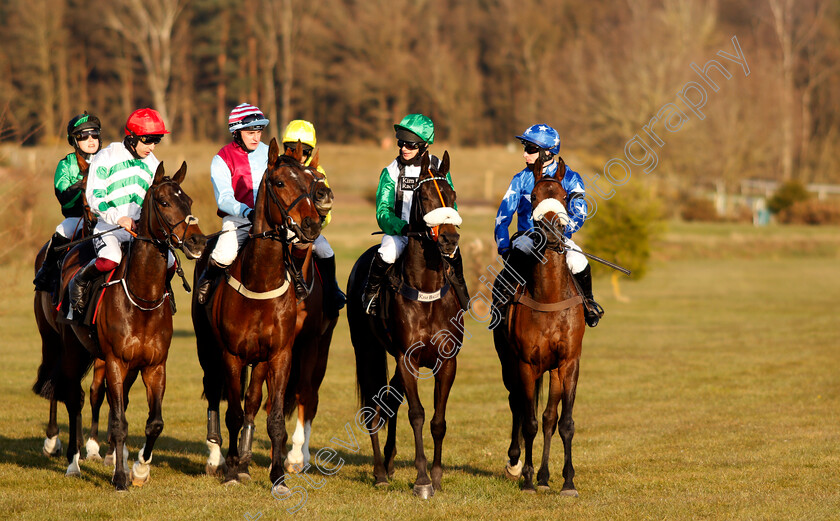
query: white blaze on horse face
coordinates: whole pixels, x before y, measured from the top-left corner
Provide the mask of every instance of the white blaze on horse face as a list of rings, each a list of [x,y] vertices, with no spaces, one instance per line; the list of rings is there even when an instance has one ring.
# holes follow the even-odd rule
[[[428,227],[432,227],[444,224],[452,224],[459,227],[462,223],[462,219],[456,210],[450,207],[442,207],[431,211],[424,215],[423,218]]]
[[[542,220],[548,213],[553,212],[558,216],[559,222],[563,225],[567,225],[570,221],[564,204],[559,200],[552,198],[548,198],[539,203],[532,213],[533,218],[536,222]]]

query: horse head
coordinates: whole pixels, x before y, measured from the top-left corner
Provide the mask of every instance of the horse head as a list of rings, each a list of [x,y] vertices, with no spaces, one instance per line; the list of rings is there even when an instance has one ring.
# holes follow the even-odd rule
[[[322,219],[326,218],[332,208],[334,200],[334,196],[333,192],[326,183],[326,177],[318,170],[319,166],[319,150],[315,149],[311,157],[309,164],[304,166],[304,170],[313,177],[310,189],[310,194],[317,210]],[[302,164],[304,163],[303,159],[302,142],[299,140],[294,150],[287,150],[286,154],[295,158]]]
[[[560,249],[561,239],[565,227],[570,221],[565,207],[566,193],[558,176],[565,171],[565,162],[558,155],[558,168],[554,177],[542,176],[543,160],[539,159],[535,162],[533,170],[535,178],[534,188],[531,193],[532,217],[545,239],[546,247],[553,249]]]
[[[301,165],[302,154],[300,145],[282,156],[275,138],[270,143],[267,169],[263,178],[255,207],[254,234],[273,231],[284,239],[306,243],[312,242],[320,235],[321,219],[313,198],[326,197],[321,188],[316,189],[319,183],[310,183],[314,176],[307,167]]]
[[[412,212],[412,222],[409,226],[415,226],[419,223],[424,223],[423,230],[410,230],[436,243],[441,254],[448,256],[454,254],[457,248],[460,236],[457,229],[463,221],[454,206],[456,195],[455,191],[449,184],[445,176],[449,172],[450,160],[448,151],[445,151],[441,163],[436,171],[430,170],[430,159],[428,153],[424,154],[421,161],[421,173],[418,179],[418,185],[414,193]]]
[[[197,259],[202,255],[207,241],[198,225],[198,219],[191,214],[192,199],[180,188],[186,174],[186,165],[184,161],[173,178],[166,176],[163,163],[159,164],[152,183],[147,193],[143,207],[145,216],[139,224],[141,234],[148,234],[157,245],[181,249],[189,259]]]

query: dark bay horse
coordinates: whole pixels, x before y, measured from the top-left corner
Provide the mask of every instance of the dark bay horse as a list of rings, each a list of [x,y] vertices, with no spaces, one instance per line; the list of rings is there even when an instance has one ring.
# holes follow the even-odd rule
[[[436,172],[430,171],[428,153],[422,159],[422,169],[412,202],[407,246],[394,271],[401,270],[400,291],[391,295],[390,305],[380,307],[390,318],[384,319],[367,315],[362,308],[362,296],[367,274],[377,247],[370,248],[355,263],[348,282],[348,319],[356,361],[357,384],[363,408],[361,414],[372,441],[376,486],[387,486],[389,478],[393,476],[396,451],[396,414],[404,396],[408,399],[408,415],[414,433],[416,478],[413,488],[415,494],[425,499],[440,489],[443,471],[441,461],[443,439],[446,432],[445,409],[457,367],[456,356],[463,338],[463,311],[444,274],[445,258],[455,254],[459,239],[456,227],[462,221],[453,207],[456,195],[444,176],[449,170],[449,154],[444,152],[442,163]],[[418,395],[418,378],[432,377],[429,372],[419,372],[420,367],[432,369],[435,380],[435,411],[430,424],[435,447],[430,480],[422,440],[425,412]],[[383,460],[377,432],[386,422],[384,415],[388,416],[388,431]],[[396,358],[396,370],[389,384],[386,351]]]
[[[515,296],[507,310],[505,322],[494,330],[495,346],[501,363],[504,384],[508,391],[512,420],[511,443],[508,451],[509,461],[504,472],[511,480],[524,476],[523,491],[534,492],[532,454],[533,442],[538,430],[535,395],[539,393],[539,382],[546,371],[550,377],[548,399],[543,416],[544,443],[541,466],[537,475],[537,486],[542,490],[549,490],[549,454],[552,434],[558,429],[564,446],[565,463],[563,469],[564,482],[561,495],[578,496],[573,481],[574,474],[571,446],[574,429],[572,414],[579,372],[579,363],[585,326],[582,299],[566,263],[560,228],[569,221],[564,205],[566,193],[558,179],[536,175],[532,196],[533,217],[539,231],[536,243],[541,260],[534,261],[532,271],[525,274],[526,284]],[[525,451],[524,467],[520,459],[519,431],[524,437]],[[535,163],[534,172],[542,172],[542,161]],[[558,172],[564,172],[565,163],[559,158]],[[558,422],[557,407],[562,402],[562,411]]]
[[[175,248],[181,249],[188,258],[197,258],[203,252],[206,240],[191,213],[192,200],[180,188],[186,173],[185,163],[172,179],[165,177],[164,167],[160,164],[144,199],[141,215],[137,223],[137,238],[130,243],[129,251],[113,274],[114,285],[104,291],[95,324],[90,327],[76,324],[60,326],[64,350],[59,366],[42,374],[49,374],[48,380],[36,382],[35,390],[42,394],[50,392],[60,401],[65,403],[70,420],[70,437],[67,454],[69,464],[66,476],[80,476],[79,458],[82,391],[80,382],[95,358],[104,359],[108,399],[111,410],[109,417],[109,439],[116,463],[112,482],[117,491],[127,489],[127,451],[125,445],[128,427],[125,415],[130,387],[140,372],[147,391],[149,414],[145,430],[146,440],[131,471],[131,481],[137,487],[149,480],[153,446],[163,428],[161,409],[166,377],[165,366],[172,335],[172,313],[166,288],[168,253]],[[62,278],[65,286],[87,258],[80,258],[81,250],[78,246],[67,255],[62,271]]]
[[[292,350],[297,318],[297,304],[284,260],[289,242],[312,243],[320,233],[320,217],[311,196],[310,176],[301,165],[300,147],[289,155],[280,155],[276,140],[272,139],[269,149],[268,165],[260,186],[255,204],[252,232],[233,264],[227,269],[226,278],[212,293],[203,307],[193,298],[192,310],[199,360],[204,372],[204,392],[208,402],[208,446],[212,455],[206,469],[209,473],[222,466],[218,458],[221,439],[219,420],[219,403],[224,393],[228,403],[225,419],[231,443],[225,461],[226,471],[225,482],[249,480],[248,457],[240,457],[238,436],[245,419],[241,404],[243,368],[247,365],[259,365],[262,361],[272,409],[266,422],[272,445],[272,461],[270,473],[274,493],[287,494],[283,464],[286,453],[287,436],[284,418],[284,404],[292,361]],[[256,410],[247,410],[247,415],[253,420]],[[200,264],[207,263],[208,250]],[[252,407],[250,400],[245,406]]]
[[[62,346],[60,333],[56,320],[57,312],[51,293],[36,290],[34,297],[34,314],[41,338],[42,348],[41,354],[42,358],[41,368],[49,368],[61,358]],[[90,390],[91,422],[88,441],[85,445],[88,460],[100,460],[98,438],[99,414],[104,398],[104,361],[96,360]],[[57,401],[53,396],[50,400],[49,417],[42,451],[46,456],[60,457],[62,449],[57,422]],[[90,235],[93,228],[94,219],[85,200],[83,223],[70,239],[78,239]],[[85,183],[90,165],[76,149],[75,155],[84,184]],[[48,241],[36,255],[34,269],[36,274],[46,258],[46,249],[52,244]]]
[[[297,473],[303,471],[310,460],[309,446],[312,423],[317,413],[319,401],[319,390],[326,371],[330,345],[334,329],[339,317],[328,317],[323,311],[323,281],[315,266],[312,243],[288,244],[287,251],[290,259],[307,289],[305,297],[297,301],[297,316],[292,357],[292,365],[284,403],[284,412],[287,418],[297,413],[296,426],[291,439],[292,446],[284,462],[287,473]],[[267,365],[264,361],[253,368],[246,393],[245,422],[240,443],[241,457],[250,457],[252,437],[244,430],[254,430],[254,413],[258,410],[262,400],[262,385],[265,380]],[[324,178],[318,171],[318,150],[305,171],[312,176],[310,193],[321,217],[326,217],[333,205],[333,193],[324,182]],[[271,401],[265,405],[269,415],[271,407]]]

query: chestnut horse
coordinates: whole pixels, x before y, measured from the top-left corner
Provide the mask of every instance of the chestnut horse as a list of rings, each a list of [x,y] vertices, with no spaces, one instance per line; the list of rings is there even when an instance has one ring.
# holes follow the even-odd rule
[[[280,155],[276,140],[272,139],[269,149],[268,164],[257,194],[252,232],[233,264],[227,269],[226,278],[212,293],[203,307],[193,296],[192,314],[196,335],[199,360],[204,372],[204,392],[208,402],[208,447],[211,453],[206,470],[211,473],[223,466],[219,460],[221,440],[219,421],[219,403],[224,392],[228,403],[225,419],[231,443],[225,461],[225,482],[249,480],[248,457],[240,457],[238,436],[245,419],[241,404],[243,368],[264,362],[271,406],[267,426],[272,445],[272,461],[270,473],[274,493],[287,494],[283,464],[286,453],[287,436],[283,414],[285,395],[290,374],[297,310],[295,294],[291,287],[285,261],[288,241],[311,243],[320,235],[320,218],[310,194],[310,176],[301,165],[300,147],[289,155]],[[206,264],[209,248],[199,266]],[[257,411],[248,410],[251,419]]]
[[[62,347],[60,332],[56,322],[57,311],[51,293],[36,290],[34,298],[34,312],[42,343],[42,358],[41,367],[48,368],[61,357]],[[91,422],[88,441],[85,446],[88,460],[100,460],[98,439],[99,415],[104,398],[104,361],[96,360],[90,390]],[[51,457],[60,457],[62,449],[57,422],[57,401],[53,396],[50,400],[49,417],[42,452]],[[84,209],[83,224],[70,239],[78,239],[91,235],[94,219],[85,200]],[[84,184],[85,183],[90,165],[76,149],[75,155]],[[52,244],[48,241],[36,255],[34,270],[38,272],[46,256],[46,249]],[[81,197],[85,198],[83,190]],[[57,284],[55,291],[59,289]]]
[[[198,258],[203,251],[206,241],[190,212],[192,201],[180,188],[186,173],[186,164],[182,165],[172,180],[166,176],[161,163],[145,196],[137,228],[137,238],[130,243],[129,250],[114,273],[113,285],[104,290],[95,323],[91,326],[59,324],[64,348],[59,367],[38,374],[49,374],[49,379],[36,382],[35,390],[43,395],[50,392],[66,405],[70,421],[67,457],[69,464],[66,476],[80,476],[79,459],[82,392],[80,382],[95,358],[104,359],[108,399],[111,410],[109,417],[109,439],[116,463],[112,481],[116,490],[126,490],[127,451],[125,446],[128,426],[125,415],[130,387],[140,372],[146,387],[149,413],[145,431],[146,440],[131,471],[131,482],[138,487],[148,481],[154,444],[163,429],[161,410],[166,378],[165,367],[172,335],[172,313],[166,288],[168,253],[175,248],[181,249],[188,258]],[[81,249],[77,247],[68,254],[62,270],[62,278],[65,286],[86,260],[80,257]]]
[[[301,278],[306,288],[306,297],[297,301],[297,317],[292,357],[292,367],[285,397],[284,411],[287,418],[297,413],[296,427],[292,436],[292,446],[284,463],[287,473],[301,473],[310,462],[309,447],[312,423],[317,413],[319,400],[319,389],[326,371],[330,345],[334,329],[339,317],[329,317],[323,313],[323,281],[315,269],[312,244],[305,244],[290,244],[288,248],[289,258],[298,272],[294,275]],[[263,362],[253,368],[245,399],[245,423],[240,441],[240,458],[250,458],[254,416],[262,401],[262,387],[268,365]],[[314,152],[312,160],[305,170],[312,177],[310,193],[321,217],[326,217],[333,205],[333,191],[326,186],[323,176],[318,172],[318,151]],[[270,414],[271,402],[266,402],[267,413]]]
[[[544,442],[541,466],[537,475],[537,486],[542,490],[549,490],[549,454],[552,434],[558,429],[564,446],[565,461],[563,469],[564,482],[561,495],[577,496],[573,481],[574,474],[571,446],[574,429],[572,414],[579,372],[579,363],[585,326],[581,295],[567,266],[559,227],[569,222],[564,205],[566,194],[558,178],[537,176],[532,194],[533,218],[538,227],[536,252],[540,257],[526,277],[526,284],[516,294],[507,310],[505,322],[494,330],[495,345],[501,364],[504,384],[508,391],[512,420],[511,443],[508,451],[509,461],[504,472],[511,480],[524,476],[523,491],[534,492],[532,454],[533,442],[538,430],[535,410],[541,377],[547,371],[550,376],[548,400],[543,415]],[[519,432],[524,436],[525,450],[524,468],[520,460]],[[534,172],[542,172],[542,161],[535,163]],[[558,172],[564,172],[565,163],[559,158]],[[562,401],[562,411],[558,422],[557,407]]]
[[[443,471],[441,461],[443,439],[446,432],[445,409],[457,367],[456,356],[463,338],[463,313],[459,302],[444,274],[446,257],[453,255],[458,247],[459,235],[456,228],[462,222],[454,208],[456,193],[444,178],[449,170],[449,154],[444,152],[442,163],[436,172],[429,171],[429,154],[423,155],[421,171],[412,201],[407,247],[392,271],[401,271],[401,282],[391,281],[400,290],[389,295],[390,305],[380,307],[389,318],[371,317],[362,309],[362,296],[369,268],[377,247],[368,249],[354,265],[348,283],[348,305],[347,314],[356,361],[357,384],[363,409],[360,414],[371,437],[376,485],[387,486],[389,478],[393,476],[396,451],[396,415],[405,395],[408,400],[408,415],[414,433],[416,478],[413,488],[415,494],[426,499],[440,489]],[[429,372],[420,373],[419,367],[431,368],[435,379],[435,411],[430,424],[434,445],[434,458],[429,479],[422,435],[425,413],[418,394],[418,379],[432,376]],[[388,431],[383,460],[377,432],[385,423],[383,412],[389,416]],[[395,373],[388,384],[386,351],[396,358]]]

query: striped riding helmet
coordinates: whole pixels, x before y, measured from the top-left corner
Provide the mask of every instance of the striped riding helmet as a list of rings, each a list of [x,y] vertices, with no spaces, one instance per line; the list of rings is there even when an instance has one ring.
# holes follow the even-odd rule
[[[229,130],[232,134],[237,131],[245,129],[254,130],[263,130],[269,123],[269,121],[258,107],[243,102],[232,110],[229,117]]]

